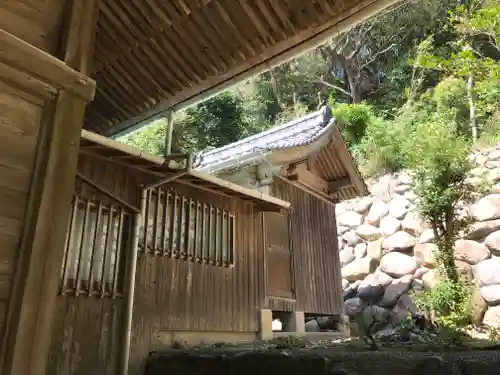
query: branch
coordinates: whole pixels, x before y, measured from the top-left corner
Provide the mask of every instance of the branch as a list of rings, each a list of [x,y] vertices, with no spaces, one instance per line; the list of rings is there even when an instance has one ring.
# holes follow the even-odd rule
[[[378,57],[379,56],[385,53],[395,47],[396,45],[397,44],[393,43],[386,48],[378,52],[367,62],[362,65],[359,69],[360,71],[362,70],[375,61]]]
[[[337,90],[347,95],[351,98],[352,98],[352,94],[348,91],[341,87],[330,83],[321,79],[316,82],[319,83],[329,87]]]

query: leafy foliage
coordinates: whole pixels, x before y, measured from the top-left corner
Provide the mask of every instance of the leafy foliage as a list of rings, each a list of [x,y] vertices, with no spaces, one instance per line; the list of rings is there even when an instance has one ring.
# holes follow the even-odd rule
[[[446,343],[457,344],[461,342],[464,334],[463,329],[468,323],[472,307],[471,300],[471,295],[469,286],[461,282],[453,282],[449,280],[444,280],[429,291],[422,293],[414,293],[413,299],[417,306],[423,311],[427,312],[428,315],[435,315],[440,331],[440,336]]]

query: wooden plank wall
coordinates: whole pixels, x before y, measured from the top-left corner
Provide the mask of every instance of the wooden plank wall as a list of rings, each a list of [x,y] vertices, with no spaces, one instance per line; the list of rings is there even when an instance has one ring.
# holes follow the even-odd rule
[[[173,330],[258,332],[258,311],[263,305],[265,296],[264,253],[261,216],[251,204],[203,191],[184,185],[172,183],[167,186],[175,188],[179,193],[236,213],[236,242],[234,266],[228,268],[195,263],[184,260],[146,254],[140,254],[138,262],[133,323],[131,357],[131,364],[141,364],[148,352],[158,348],[158,336],[161,331]],[[49,373],[59,375],[81,375],[89,373],[85,362],[92,363],[99,374],[111,375],[115,352],[121,329],[119,325],[123,300],[78,299],[60,296],[58,300],[57,337],[52,344]],[[137,184],[151,181],[152,177],[122,166],[89,156],[80,155],[79,170],[87,177],[132,203],[136,203],[138,196]],[[77,190],[95,199],[101,196],[77,183]]]
[[[272,195],[291,202],[292,206],[291,217],[291,235],[293,258],[293,264],[296,300],[295,310],[310,313],[332,315],[341,314],[343,307],[343,301],[341,283],[341,269],[338,254],[336,223],[334,206],[319,199],[295,186],[277,178],[272,185]]]
[[[13,277],[25,219],[25,213],[36,156],[38,136],[43,112],[42,108],[44,101],[40,99],[36,100],[16,89],[7,85],[0,74],[0,214],[0,343],[3,338],[6,311],[11,291]]]
[[[122,317],[124,306],[124,298],[91,298],[84,296],[59,295],[57,298],[56,315],[54,326],[54,334],[50,349],[50,354],[47,369],[47,374],[61,375],[86,375],[92,373],[107,375],[115,375],[117,370],[117,362],[123,331],[123,322]],[[140,177],[127,168],[80,154],[78,169],[87,177],[132,203],[137,201],[137,182]],[[116,203],[77,179],[75,191],[83,197],[95,200],[101,200],[107,204]]]
[[[38,48],[55,55],[60,46],[60,37],[59,33],[63,22],[65,12],[73,2],[66,0],[2,0],[0,3],[0,28]]]
[[[159,344],[157,337],[160,331],[221,331],[258,332],[258,312],[264,302],[264,254],[260,216],[251,204],[204,192],[185,186],[177,186],[180,193],[188,197],[204,201],[220,208],[233,212],[236,216],[234,266],[228,268],[196,263],[183,260],[145,254],[140,255],[137,272],[136,293],[134,312],[132,357],[131,362],[136,363],[143,360],[149,351],[157,348]]]

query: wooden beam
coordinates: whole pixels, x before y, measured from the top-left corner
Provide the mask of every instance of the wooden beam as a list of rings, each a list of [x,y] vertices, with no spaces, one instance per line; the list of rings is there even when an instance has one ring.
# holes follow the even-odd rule
[[[55,87],[75,94],[86,100],[92,100],[95,93],[96,83],[90,78],[77,72],[77,71],[56,58],[32,46],[20,39],[8,33],[0,28],[0,61],[22,72],[28,72],[42,81],[47,83]]]
[[[305,163],[300,163],[302,164],[292,166],[292,169],[289,168],[287,177],[290,181],[294,181],[304,185],[320,193],[328,195],[330,194],[328,182],[317,175],[308,170]]]
[[[350,177],[346,177],[336,180],[332,180],[328,181],[328,187],[330,192],[334,192],[343,188],[349,187],[353,185],[351,180]]]

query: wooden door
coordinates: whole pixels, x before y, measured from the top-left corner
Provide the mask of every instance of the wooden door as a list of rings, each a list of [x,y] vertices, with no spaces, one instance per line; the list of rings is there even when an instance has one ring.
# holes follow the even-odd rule
[[[290,237],[290,227],[288,214],[272,212],[265,212],[263,221],[265,237],[266,258],[267,280],[267,295],[271,297],[290,298],[294,298],[293,284],[292,257]]]

